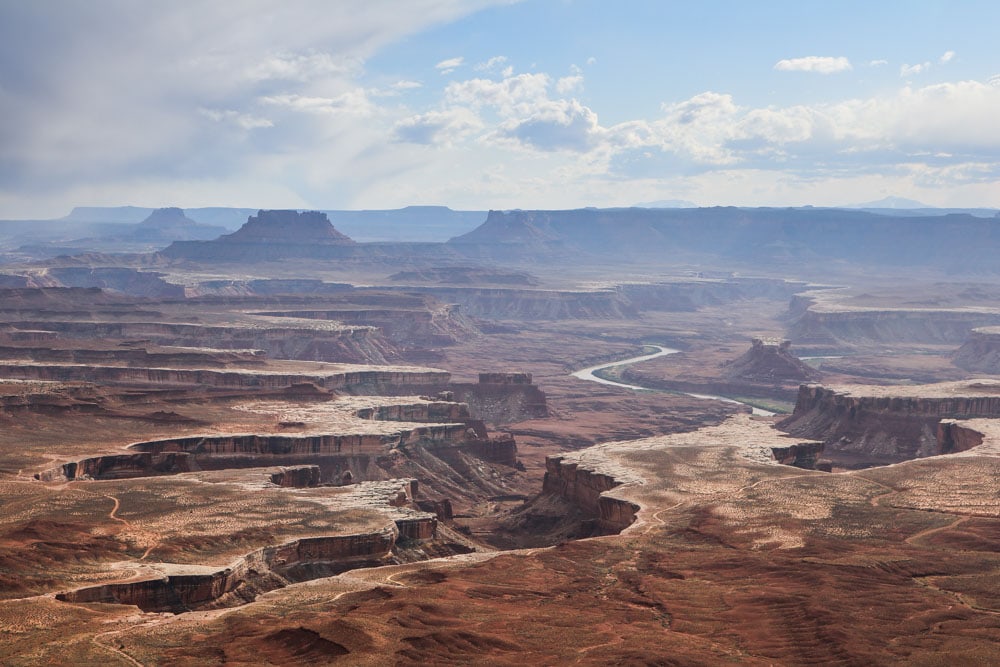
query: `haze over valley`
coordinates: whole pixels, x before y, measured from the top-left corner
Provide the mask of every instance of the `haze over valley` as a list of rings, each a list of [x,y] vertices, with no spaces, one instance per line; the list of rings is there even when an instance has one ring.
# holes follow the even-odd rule
[[[1000,108],[994,5],[976,2],[961,12],[936,2],[745,7],[724,3],[411,2],[122,5],[98,0],[0,6],[0,106],[7,121],[0,153],[0,664],[208,665],[387,664],[982,665],[1000,662],[1000,202],[996,123]]]

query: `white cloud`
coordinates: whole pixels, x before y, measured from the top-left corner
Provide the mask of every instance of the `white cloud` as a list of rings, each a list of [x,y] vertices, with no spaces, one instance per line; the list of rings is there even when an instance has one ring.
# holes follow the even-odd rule
[[[900,76],[903,77],[917,75],[927,71],[931,66],[931,62],[925,62],[912,65],[906,64],[902,65],[900,69]]]
[[[851,70],[852,66],[846,57],[835,57],[810,56],[798,58],[779,60],[772,68],[778,71],[797,71],[830,74]]]
[[[945,64],[951,61],[955,57],[956,53],[952,50],[947,50],[939,59],[939,64]]]
[[[391,87],[392,89],[400,91],[417,89],[422,87],[424,85],[422,83],[415,81],[405,80],[401,80],[392,84]]]
[[[878,67],[888,65],[890,61],[883,59],[878,59],[874,60],[871,60],[868,64],[869,67]]]
[[[325,0],[247,0],[237,3],[205,3],[198,0],[174,0],[164,3],[122,3],[115,0],[90,0],[86,2],[0,3],[0,63],[18,62],[15,85],[4,76],[0,97],[5,122],[0,127],[0,218],[34,208],[33,215],[62,215],[71,205],[134,203],[197,205],[244,201],[267,206],[263,193],[280,193],[280,204],[348,205],[356,184],[400,168],[409,159],[398,145],[395,157],[371,148],[386,145],[394,120],[373,103],[362,79],[364,62],[377,52],[400,39],[508,0],[368,0],[363,3],[338,3]]]
[[[511,119],[501,124],[497,133],[499,139],[509,139],[542,151],[553,151],[564,150],[584,152],[595,146],[601,132],[597,116],[592,110],[582,105],[576,100],[553,100],[539,104],[527,117]]]
[[[587,58],[586,63],[588,65],[592,65],[596,64],[598,58],[591,56]]]
[[[523,73],[497,81],[486,79],[473,79],[449,84],[444,92],[446,101],[453,104],[466,104],[476,108],[484,106],[496,107],[503,113],[509,115],[515,113],[515,108],[525,105],[531,105],[547,98],[547,89],[551,82],[550,76],[543,73],[530,74]]]
[[[569,94],[582,88],[584,77],[579,74],[574,74],[574,75],[563,77],[557,80],[556,85],[556,91],[560,94]]]
[[[460,56],[440,61],[434,67],[439,70],[442,75],[448,74],[454,71],[464,63],[464,57]]]
[[[441,144],[448,146],[481,128],[482,123],[476,114],[465,108],[455,108],[442,111],[433,111],[413,116],[400,121],[393,127],[393,138],[397,141],[424,145]]]
[[[500,55],[491,57],[487,61],[476,64],[473,68],[477,71],[492,71],[507,63],[508,57]]]
[[[363,116],[370,115],[374,110],[365,90],[357,88],[335,97],[316,97],[293,94],[286,94],[260,97],[258,101],[262,104],[285,108],[300,112],[320,114],[349,114]]]
[[[361,66],[360,59],[348,57],[336,57],[328,53],[318,52],[299,54],[284,52],[270,54],[263,60],[246,70],[247,78],[254,81],[285,80],[303,82],[326,76],[350,74],[358,71]]]
[[[199,108],[199,113],[207,118],[217,122],[227,122],[232,123],[245,130],[273,127],[273,122],[269,119],[252,115],[234,110],[222,110]]]

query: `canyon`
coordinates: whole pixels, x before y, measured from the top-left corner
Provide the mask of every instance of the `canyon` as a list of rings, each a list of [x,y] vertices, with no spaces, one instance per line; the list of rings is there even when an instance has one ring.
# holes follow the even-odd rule
[[[994,363],[1000,298],[986,259],[990,221],[963,216],[913,218],[784,209],[491,211],[481,226],[443,243],[353,240],[334,214],[261,211],[221,239],[179,239],[155,252],[80,255],[0,265],[0,382],[0,662],[7,664],[599,664],[988,664],[1000,657],[996,578],[1000,572],[1000,376]],[[183,212],[160,212],[160,228],[192,230]],[[926,231],[899,240],[892,256],[874,258],[908,224]],[[916,279],[905,268],[919,258],[930,274]],[[582,378],[580,371],[597,366],[601,383]],[[964,252],[970,273],[952,276]]]

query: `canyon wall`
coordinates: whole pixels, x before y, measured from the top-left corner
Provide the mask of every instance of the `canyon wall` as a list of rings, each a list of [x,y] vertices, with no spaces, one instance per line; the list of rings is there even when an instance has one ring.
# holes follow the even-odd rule
[[[823,346],[833,348],[843,345],[883,343],[959,344],[965,341],[972,329],[1000,323],[1000,312],[966,310],[928,309],[903,310],[899,309],[870,309],[819,310],[808,308],[789,325],[788,336],[796,345]],[[801,310],[801,305],[791,304]]]
[[[444,371],[426,370],[413,371],[392,369],[384,370],[371,369],[352,371],[332,371],[318,374],[310,373],[284,373],[271,371],[128,367],[124,366],[100,366],[73,364],[0,362],[0,377],[28,380],[82,381],[112,384],[116,383],[161,385],[166,384],[208,386],[222,388],[243,388],[282,389],[309,382],[326,389],[335,389],[348,391],[367,390],[377,393],[388,386],[401,385],[441,385],[448,381],[450,374]]]
[[[374,532],[298,539],[278,546],[265,548],[247,555],[231,566],[211,573],[173,574],[155,579],[100,585],[57,594],[56,600],[78,603],[108,603],[134,605],[147,612],[184,612],[199,609],[235,606],[252,600],[261,593],[283,587],[292,582],[312,579],[311,570],[323,577],[359,567],[387,564],[400,532],[394,521],[390,526]],[[419,525],[437,523],[431,514],[421,521],[416,518],[402,520],[408,534],[434,534],[434,529]]]
[[[441,396],[448,396],[447,400],[467,404],[470,413],[482,420],[494,424],[508,424],[531,419],[548,417],[548,407],[545,393],[532,383],[530,373],[480,373],[480,383],[442,383],[427,385],[403,384],[393,386],[383,385],[382,394],[400,396],[437,393]]]
[[[939,438],[939,422],[943,419],[963,419],[1000,416],[1000,395],[976,395],[976,384],[970,384],[966,395],[899,395],[854,395],[850,392],[816,385],[802,385],[793,414],[778,424],[779,428],[793,435],[823,441],[827,457],[851,467],[887,464],[920,457],[946,453]],[[865,388],[859,387],[855,391],[862,392]]]
[[[984,439],[983,433],[963,425],[959,422],[954,420],[943,420],[938,424],[937,435],[939,453],[946,454],[970,450],[982,444]]]
[[[635,521],[639,506],[628,501],[605,494],[622,483],[610,475],[580,466],[578,462],[568,461],[564,456],[547,456],[546,461],[546,471],[543,482],[543,493],[559,496],[578,507],[586,514],[595,518],[601,530],[608,534],[621,532]]]
[[[367,326],[348,327],[337,325],[324,326],[320,323],[308,326],[269,326],[261,324],[222,326],[161,322],[106,322],[34,319],[11,322],[16,329],[52,331],[67,337],[89,339],[133,339],[148,340],[160,345],[228,350],[260,350],[271,358],[316,361],[383,364],[399,355],[394,346],[378,328]],[[87,313],[88,320],[93,316]]]

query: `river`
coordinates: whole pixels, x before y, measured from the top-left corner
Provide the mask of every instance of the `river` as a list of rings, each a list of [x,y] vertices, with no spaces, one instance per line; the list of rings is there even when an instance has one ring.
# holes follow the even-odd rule
[[[628,365],[672,354],[678,353],[680,350],[654,345],[650,345],[646,347],[657,348],[657,352],[638,356],[623,360],[593,366],[571,373],[573,377],[602,384],[634,390],[656,391],[650,388],[627,384],[599,377],[594,373],[609,368]],[[773,416],[775,413],[726,397],[685,392],[677,392],[691,397],[706,400],[717,400],[727,403],[745,405],[751,408],[753,414],[763,416]]]

